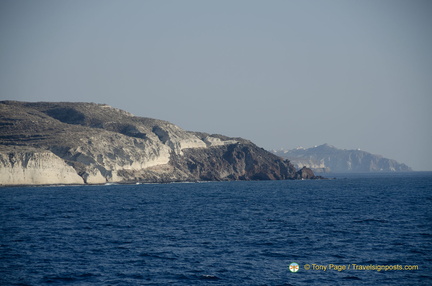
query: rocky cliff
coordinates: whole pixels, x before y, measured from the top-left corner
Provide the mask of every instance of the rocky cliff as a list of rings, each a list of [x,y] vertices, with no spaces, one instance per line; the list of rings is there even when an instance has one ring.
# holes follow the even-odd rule
[[[0,152],[0,182],[6,184],[15,185],[26,184],[30,182],[33,184],[44,184],[49,181],[52,184],[79,184],[83,182],[82,179],[71,166],[67,165],[63,160],[51,152],[42,150],[24,150],[20,148],[14,150],[12,149],[7,152]]]
[[[273,151],[273,153],[287,159],[298,168],[305,166],[317,172],[332,172],[336,173],[357,172],[408,172],[413,170],[411,168],[394,160],[385,158],[379,155],[375,155],[361,150],[349,150],[339,149],[333,146],[326,144],[309,148],[301,148],[285,151],[286,150]]]
[[[100,184],[110,182],[158,182],[216,180],[259,180],[292,179],[300,178],[295,169],[289,162],[256,146],[252,142],[239,138],[231,138],[220,135],[185,131],[175,125],[165,121],[134,116],[127,112],[103,104],[85,103],[52,103],[44,102],[34,103],[11,101],[2,101],[0,105],[0,185],[27,184]]]

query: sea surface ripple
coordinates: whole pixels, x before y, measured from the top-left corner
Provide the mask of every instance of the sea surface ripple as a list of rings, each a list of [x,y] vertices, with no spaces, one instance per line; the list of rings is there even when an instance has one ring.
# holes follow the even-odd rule
[[[0,188],[0,285],[423,285],[432,285],[432,173],[427,173],[392,174],[339,176],[336,180],[190,183],[95,186],[20,187]],[[401,271],[345,270],[305,270],[305,265],[418,265],[418,270]],[[293,273],[288,269],[291,262],[299,263],[300,271]]]

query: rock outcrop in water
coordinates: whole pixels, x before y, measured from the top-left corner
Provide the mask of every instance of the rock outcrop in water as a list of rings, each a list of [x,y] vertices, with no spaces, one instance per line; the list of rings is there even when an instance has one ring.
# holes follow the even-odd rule
[[[0,107],[0,185],[29,184],[100,184],[110,182],[153,182],[235,180],[267,180],[296,179],[300,178],[292,164],[285,160],[258,147],[248,140],[204,133],[185,131],[175,125],[165,121],[134,116],[127,112],[103,104],[85,103],[50,103],[44,102],[34,103],[11,101],[2,101]]]

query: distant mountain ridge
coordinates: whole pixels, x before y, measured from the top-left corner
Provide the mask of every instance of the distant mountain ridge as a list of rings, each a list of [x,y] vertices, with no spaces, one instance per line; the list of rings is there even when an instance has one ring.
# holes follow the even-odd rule
[[[328,144],[321,145],[310,148],[304,148],[300,147],[292,150],[272,150],[273,153],[281,157],[288,159],[292,164],[298,168],[305,166],[312,169],[315,172],[335,173],[358,172],[409,172],[413,169],[404,164],[391,159],[387,159],[380,155],[376,155],[360,150],[350,150],[340,149]]]

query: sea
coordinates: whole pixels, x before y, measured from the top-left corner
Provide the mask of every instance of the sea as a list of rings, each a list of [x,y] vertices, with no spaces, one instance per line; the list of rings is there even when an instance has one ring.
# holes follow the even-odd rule
[[[385,174],[334,174],[327,180],[250,181],[125,185],[10,187],[0,188],[0,285],[432,285],[432,172],[413,172]]]

